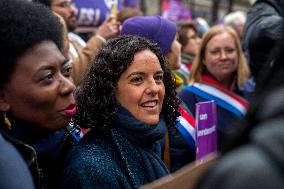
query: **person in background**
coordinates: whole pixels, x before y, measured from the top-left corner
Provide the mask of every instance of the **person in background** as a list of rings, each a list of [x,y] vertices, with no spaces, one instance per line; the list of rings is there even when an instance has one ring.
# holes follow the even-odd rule
[[[58,18],[49,10],[45,7],[39,4],[21,0],[10,0],[8,1],[0,1],[0,129],[5,139],[15,146],[26,162],[32,174],[34,183],[37,188],[56,188],[58,176],[62,164],[60,161],[65,144],[64,139],[66,135],[65,128],[71,117],[74,113],[75,101],[73,94],[75,87],[71,78],[70,73],[72,68],[69,60],[62,55],[63,46],[62,26]]]
[[[77,73],[73,73],[74,77],[74,82],[77,86],[82,79],[86,71],[89,67],[92,59],[97,53],[100,47],[110,38],[117,36],[119,32],[119,28],[120,24],[117,22],[112,22],[110,17],[105,20],[96,30],[96,34],[91,37],[86,43],[80,36],[74,33],[77,26],[76,14],[76,7],[72,0],[50,0],[51,10],[60,15],[65,20],[68,31],[69,49],[69,56],[73,61],[74,66],[79,67],[75,69]]]
[[[72,0],[50,0],[51,2],[51,9],[55,12],[61,16],[62,16],[66,23],[68,31],[69,31],[68,36],[71,41],[71,42],[76,41],[81,47],[82,48],[86,46],[86,44],[82,38],[81,38],[76,34],[74,32],[77,26],[76,10],[77,10],[76,6],[73,2]],[[94,37],[98,37],[104,41],[109,38],[112,37],[116,36],[118,32],[118,23],[114,23],[109,20],[111,19],[109,19],[97,29],[96,34]]]
[[[188,79],[191,66],[194,59],[198,51],[201,42],[201,38],[199,36],[197,32],[197,30],[194,24],[190,22],[182,22],[178,23],[178,41],[180,42],[181,46],[181,62],[182,62],[181,66],[175,73],[179,75],[183,80],[183,85],[188,85]]]
[[[127,19],[122,25],[121,35],[135,35],[147,38],[154,42],[158,44],[162,51],[167,61],[169,69],[173,72],[175,70],[179,69],[181,65],[180,58],[180,50],[181,46],[177,39],[177,29],[176,24],[166,19],[159,16],[144,16]],[[174,123],[174,127],[168,127],[165,137],[161,144],[163,149],[163,159],[166,164],[172,173],[177,170],[186,164],[194,160],[195,160],[195,146],[192,141],[193,139],[190,137],[184,137],[178,129],[178,120]],[[191,114],[181,102],[179,110],[182,116],[183,113],[192,118]],[[177,74],[173,74],[175,81],[177,87],[181,86],[183,81]],[[192,129],[194,125],[193,123],[188,123],[190,128]],[[190,141],[185,140],[185,138],[190,138]]]
[[[266,74],[268,70],[272,69],[274,61],[276,57],[275,52],[279,52],[275,48],[278,42],[284,40],[282,33],[284,32],[283,21],[283,15],[284,17],[283,9],[284,5],[282,0],[257,0],[251,7],[247,15],[247,20],[244,29],[242,45],[249,64],[252,75],[257,87],[257,86]]]
[[[224,25],[229,26],[236,30],[237,33],[239,37],[240,41],[242,41],[243,37],[243,31],[246,20],[246,13],[245,13],[241,11],[234,11],[236,12],[232,12],[224,16]]]
[[[78,112],[78,117],[77,122],[82,127],[92,129],[85,136],[80,143],[74,145],[69,151],[64,165],[65,169],[62,184],[63,188],[138,188],[145,184],[168,174],[169,173],[161,158],[161,150],[159,141],[164,137],[166,124],[171,125],[178,115],[178,102],[170,70],[168,69],[163,55],[158,46],[143,38],[134,36],[123,36],[110,40],[102,48],[94,60],[90,70],[78,91],[76,96]]]
[[[284,55],[283,40],[276,44],[277,50],[273,54],[275,61],[274,65],[271,69],[267,71],[265,75],[260,82],[258,90],[245,119],[240,123],[241,127],[234,132],[227,136],[227,145],[221,150],[221,158],[199,179],[199,185],[195,188],[202,189],[207,189],[214,188],[223,189],[227,188],[234,189],[268,189],[266,188],[280,189],[284,187],[283,173],[284,161],[283,155],[284,151],[284,128],[283,130],[284,112],[283,106],[284,100],[283,96],[284,88]]]
[[[189,78],[189,86],[184,87],[179,93],[179,96],[195,116],[195,104],[199,102],[214,100],[217,106],[217,123],[218,143],[219,147],[222,140],[223,133],[225,132],[226,128],[233,128],[233,122],[238,119],[243,118],[248,107],[248,102],[243,98],[249,96],[248,92],[244,90],[242,86],[247,82],[249,75],[249,69],[242,51],[239,39],[235,31],[231,27],[220,25],[213,27],[205,34],[201,43],[199,51],[193,63]]]

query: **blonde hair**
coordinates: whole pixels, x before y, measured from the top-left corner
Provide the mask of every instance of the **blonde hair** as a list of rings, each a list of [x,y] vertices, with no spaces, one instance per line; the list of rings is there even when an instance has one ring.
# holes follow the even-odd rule
[[[246,59],[242,50],[240,42],[237,34],[234,29],[228,26],[220,25],[216,25],[218,26],[214,26],[203,35],[202,41],[200,45],[198,53],[193,62],[189,77],[189,84],[191,85],[195,83],[196,82],[200,82],[202,73],[204,71],[205,67],[203,63],[203,61],[205,57],[205,53],[207,46],[207,45],[212,38],[216,35],[223,33],[227,33],[231,35],[234,40],[237,52],[238,60],[238,64],[236,74],[236,82],[238,87],[241,88],[243,85],[248,79],[250,74],[249,67],[248,67]]]

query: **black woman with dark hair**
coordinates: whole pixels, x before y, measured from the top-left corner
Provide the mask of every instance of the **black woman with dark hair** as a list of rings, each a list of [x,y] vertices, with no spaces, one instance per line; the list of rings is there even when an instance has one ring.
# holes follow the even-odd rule
[[[21,0],[14,0],[4,1],[0,1],[0,130],[5,139],[13,144],[21,154],[27,163],[34,179],[35,184],[37,188],[56,188],[57,173],[59,173],[60,159],[63,142],[66,133],[63,129],[69,121],[75,107],[75,100],[73,94],[75,87],[70,75],[71,67],[69,60],[64,57],[62,53],[63,45],[62,26],[56,16],[49,10],[45,7],[39,4]]]

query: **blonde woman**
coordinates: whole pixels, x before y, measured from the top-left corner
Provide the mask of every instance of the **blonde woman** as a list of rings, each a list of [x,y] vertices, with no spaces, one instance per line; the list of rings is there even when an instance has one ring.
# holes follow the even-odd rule
[[[199,102],[214,100],[217,106],[217,124],[218,136],[222,135],[226,127],[231,125],[236,119],[244,116],[246,112],[248,105],[247,101],[242,97],[248,97],[249,93],[245,90],[244,86],[249,77],[249,69],[246,60],[242,51],[239,39],[235,31],[227,26],[219,25],[213,27],[205,34],[201,43],[199,51],[194,62],[193,63],[189,78],[189,86],[184,87],[179,94],[180,97],[195,115],[195,104]]]

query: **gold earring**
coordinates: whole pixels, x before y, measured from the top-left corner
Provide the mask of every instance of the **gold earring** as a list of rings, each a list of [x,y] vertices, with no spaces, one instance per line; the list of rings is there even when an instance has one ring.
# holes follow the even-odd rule
[[[4,121],[6,125],[8,128],[9,129],[11,130],[12,129],[12,125],[5,112],[4,114]]]

